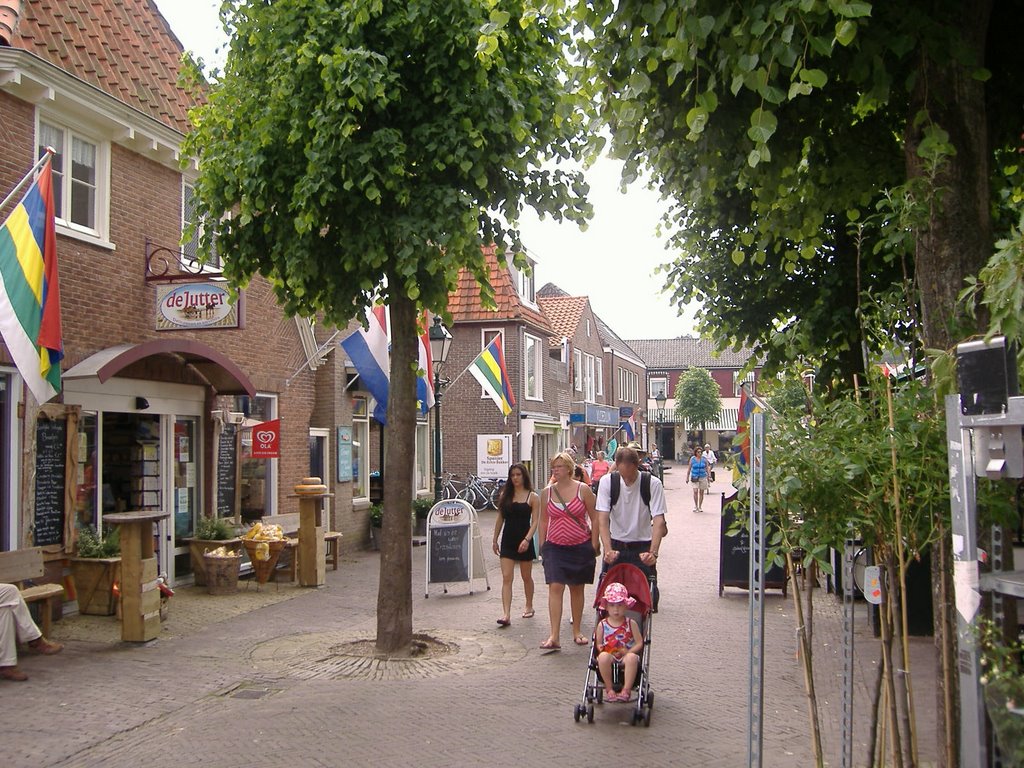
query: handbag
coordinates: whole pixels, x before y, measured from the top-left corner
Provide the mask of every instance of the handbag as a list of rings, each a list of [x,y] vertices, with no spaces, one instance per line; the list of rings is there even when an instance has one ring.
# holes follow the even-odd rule
[[[591,528],[573,514],[569,512],[568,517],[579,526],[581,530],[589,536],[592,532]],[[552,491],[563,508],[567,510],[567,504],[561,496],[556,487],[553,485],[549,487],[549,496]],[[594,555],[595,559],[599,554],[595,549]]]

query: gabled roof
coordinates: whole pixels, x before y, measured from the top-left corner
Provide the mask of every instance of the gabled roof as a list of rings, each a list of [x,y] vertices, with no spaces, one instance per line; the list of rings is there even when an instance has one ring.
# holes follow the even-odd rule
[[[688,336],[683,336],[671,339],[627,340],[627,344],[635,351],[650,369],[683,369],[693,366],[711,369],[718,368],[740,368],[746,364],[752,354],[751,350],[744,348],[737,352],[727,349],[715,355],[715,345],[709,340]]]
[[[555,333],[548,342],[551,347],[560,346],[562,337],[574,338],[583,313],[589,303],[589,298],[584,296],[550,296],[546,297],[538,296],[537,300],[543,312],[548,318]]]
[[[536,292],[537,298],[560,297],[565,297],[570,295],[568,292],[553,283],[548,282]]]
[[[619,337],[604,320],[595,314],[597,324],[598,332],[604,346],[611,348],[615,353],[624,358],[637,361],[642,365],[643,363],[642,358],[623,340]]]
[[[15,25],[10,46],[27,51],[100,89],[124,103],[182,133],[190,130],[187,111],[195,102],[176,86],[183,48],[152,0],[22,0],[21,16]]]
[[[551,325],[543,314],[523,303],[505,260],[497,258],[495,246],[482,248],[489,273],[489,281],[495,293],[496,310],[482,308],[480,297],[480,288],[471,272],[464,268],[459,271],[456,290],[449,295],[448,308],[455,322],[522,322],[548,335],[552,333]]]

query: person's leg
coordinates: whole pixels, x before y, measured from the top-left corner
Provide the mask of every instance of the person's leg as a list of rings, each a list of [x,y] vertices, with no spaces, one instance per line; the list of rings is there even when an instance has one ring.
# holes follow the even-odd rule
[[[586,642],[589,642],[583,634],[581,629],[584,598],[585,585],[581,584],[569,585],[571,615],[574,641],[578,644],[585,644],[580,642],[581,638]]]
[[[11,584],[0,584],[0,608],[9,609],[16,633],[16,641],[26,643],[38,640],[42,634],[32,618],[29,610],[17,587]]]
[[[601,652],[598,656],[598,664],[600,677],[605,689],[605,699],[610,701],[614,699],[614,695],[612,667],[614,658],[609,652]]]
[[[14,616],[13,606],[1,606],[0,611],[0,669],[17,666],[17,633]]]
[[[502,619],[498,622],[509,624],[512,598],[512,591],[515,561],[509,558],[500,558],[500,564],[502,575],[502,600],[503,610]]]
[[[621,699],[628,702],[632,687],[636,679],[639,662],[639,657],[634,653],[630,652],[625,654],[622,660],[623,668],[623,683]]]
[[[533,603],[535,587],[532,574],[533,566],[532,561],[520,561],[520,571],[524,586],[525,602],[524,619],[532,616],[534,612]]]
[[[692,480],[693,489],[694,511],[696,512],[700,511],[700,504],[698,496],[699,488],[699,480]]]
[[[702,506],[706,488],[707,488],[707,478],[702,478],[698,481],[696,490],[697,498],[697,507],[698,511],[702,512]]]
[[[565,588],[565,584],[561,583],[552,583],[548,585],[549,589],[548,603],[551,631],[549,637],[541,646],[560,647],[560,624],[562,616],[562,605],[564,597]]]

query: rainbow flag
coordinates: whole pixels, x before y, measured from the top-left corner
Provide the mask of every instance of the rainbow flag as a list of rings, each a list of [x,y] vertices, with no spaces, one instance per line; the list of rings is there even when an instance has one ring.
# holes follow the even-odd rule
[[[21,201],[0,228],[0,332],[13,360],[26,384],[40,404],[47,402],[61,391],[60,361],[63,354],[51,166],[48,157],[36,178]]]
[[[737,457],[741,471],[745,471],[750,465],[750,429],[749,420],[751,415],[759,410],[752,398],[748,397],[746,388],[742,386],[738,411],[737,426],[737,434],[742,436],[739,455]]]
[[[515,400],[511,387],[510,379],[506,367],[502,349],[501,336],[496,336],[481,352],[469,367],[468,370],[481,385],[487,394],[496,404],[503,416],[508,416],[515,404]]]

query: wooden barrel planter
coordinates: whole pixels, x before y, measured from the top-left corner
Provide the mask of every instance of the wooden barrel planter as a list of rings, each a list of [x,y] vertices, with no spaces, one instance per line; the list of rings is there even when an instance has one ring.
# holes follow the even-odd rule
[[[242,557],[240,553],[224,556],[212,554],[208,552],[203,555],[205,571],[205,580],[208,594],[215,595],[224,595],[237,593]]]

